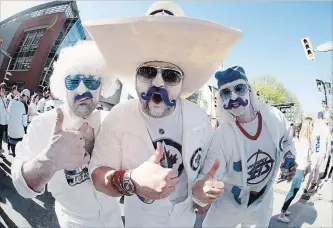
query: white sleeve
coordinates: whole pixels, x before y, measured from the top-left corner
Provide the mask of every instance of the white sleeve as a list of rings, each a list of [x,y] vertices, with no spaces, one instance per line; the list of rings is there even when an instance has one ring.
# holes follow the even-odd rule
[[[23,176],[22,171],[22,167],[24,163],[34,158],[37,154],[33,153],[34,152],[30,150],[29,145],[29,141],[36,137],[36,130],[34,126],[34,122],[33,122],[29,125],[28,131],[26,135],[25,134],[22,141],[17,143],[16,148],[16,156],[14,160],[13,161],[11,168],[12,180],[15,187],[18,193],[25,198],[34,198],[38,195],[40,195],[44,193],[44,188],[42,192],[36,192],[29,188]]]
[[[219,180],[223,180],[224,177],[226,173],[227,168],[227,164],[226,155],[222,146],[222,140],[221,130],[222,130],[219,126],[214,132],[213,138],[211,142],[210,146],[208,150],[204,165],[196,181],[200,180],[201,179],[209,172],[213,165],[215,161],[215,160],[219,160],[220,164],[220,168],[216,174],[216,179]]]
[[[33,198],[44,193],[44,189],[40,192],[36,192],[29,188],[23,176],[22,171],[22,167],[25,162],[29,161],[34,158],[40,153],[47,147],[49,138],[52,131],[52,127],[55,121],[55,116],[50,115],[51,113],[45,117],[45,115],[36,117],[30,124],[27,130],[27,134],[24,136],[22,141],[17,143],[16,148],[16,156],[12,163],[11,170],[13,184],[20,195],[26,198]]]
[[[89,165],[89,171],[91,175],[95,169],[103,166],[112,168],[117,170],[121,169],[122,155],[121,143],[116,134],[116,130],[115,129],[117,121],[116,115],[113,115],[112,109],[110,112],[101,124],[100,130],[96,138],[94,148],[91,159]]]
[[[293,154],[296,158],[296,151],[294,139],[293,134],[293,130],[289,123],[281,111],[280,113],[282,120],[282,125],[284,129],[284,133],[281,144],[280,145],[283,152],[281,155],[282,157],[280,158],[283,158],[287,152],[289,152]]]
[[[43,110],[44,106],[43,103],[44,103],[43,99],[42,99],[38,101],[37,106],[37,110],[41,112],[45,111]]]

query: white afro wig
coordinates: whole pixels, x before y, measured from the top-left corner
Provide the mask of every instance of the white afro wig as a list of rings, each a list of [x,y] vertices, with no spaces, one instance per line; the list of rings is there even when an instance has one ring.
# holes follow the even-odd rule
[[[108,97],[113,95],[118,88],[120,84],[114,83],[116,79],[108,70],[104,59],[100,53],[94,41],[80,41],[73,46],[63,48],[60,52],[58,60],[54,64],[54,70],[50,78],[50,88],[53,95],[59,99],[63,101],[67,101],[66,94],[67,90],[65,86],[65,78],[69,75],[74,76],[78,74],[88,75],[92,75],[101,78],[101,87],[102,85],[101,95],[104,97]]]

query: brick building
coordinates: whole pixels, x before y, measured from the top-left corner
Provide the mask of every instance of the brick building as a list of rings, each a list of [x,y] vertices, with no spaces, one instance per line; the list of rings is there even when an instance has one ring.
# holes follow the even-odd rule
[[[14,15],[0,22],[0,38],[3,42],[0,54],[0,81],[5,81],[8,86],[17,85],[20,89],[27,88],[36,92],[49,85],[49,78],[53,70],[52,66],[58,55],[60,50],[64,47],[73,45],[79,40],[86,39],[86,35],[82,26],[77,6],[75,1],[54,1],[30,8]]]

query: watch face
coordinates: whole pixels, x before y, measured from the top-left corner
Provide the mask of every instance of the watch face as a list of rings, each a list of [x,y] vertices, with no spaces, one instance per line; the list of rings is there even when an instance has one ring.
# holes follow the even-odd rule
[[[134,194],[135,191],[134,188],[133,184],[128,181],[124,181],[123,186],[126,191],[132,194]]]

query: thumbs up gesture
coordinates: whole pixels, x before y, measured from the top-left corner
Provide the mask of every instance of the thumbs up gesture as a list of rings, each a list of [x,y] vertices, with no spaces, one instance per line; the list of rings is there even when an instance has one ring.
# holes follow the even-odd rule
[[[215,179],[216,172],[217,172],[220,166],[220,162],[216,159],[212,167],[208,173],[206,174],[204,178],[198,181],[197,182],[193,188],[193,190],[192,194],[203,203],[208,204],[210,204],[216,200],[224,191],[224,183]]]
[[[90,159],[90,154],[92,149],[91,142],[93,145],[94,138],[93,133],[93,129],[86,123],[83,124],[80,129],[76,132],[69,132],[63,130],[64,115],[61,109],[57,108],[56,110],[57,114],[57,119],[53,131],[52,137],[49,144],[48,148],[45,150],[44,154],[47,159],[50,160],[53,166],[52,168],[56,171],[63,169],[72,170],[81,166],[88,163]]]
[[[148,160],[132,171],[131,179],[134,184],[136,188],[136,194],[148,199],[156,200],[161,199],[168,197],[171,192],[174,191],[175,187],[178,182],[178,171],[173,169],[168,168],[164,168],[159,164],[164,154],[164,149],[159,141],[156,150]]]

